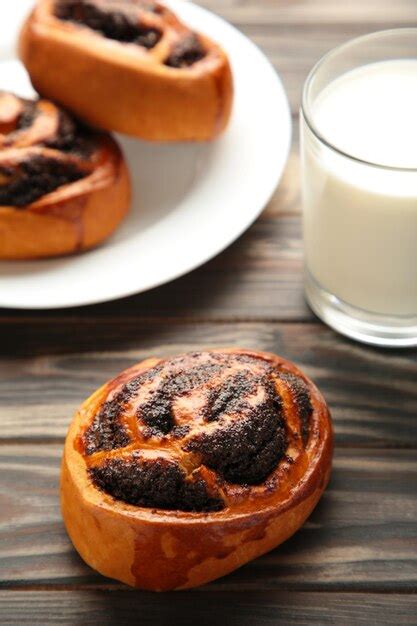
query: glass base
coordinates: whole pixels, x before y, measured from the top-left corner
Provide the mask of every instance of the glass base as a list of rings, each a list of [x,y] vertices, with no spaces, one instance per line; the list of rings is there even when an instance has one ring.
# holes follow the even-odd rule
[[[417,346],[417,316],[410,317],[388,316],[373,313],[351,306],[340,300],[335,296],[322,288],[306,269],[305,276],[305,291],[307,300],[311,308],[321,320],[340,333],[355,340],[368,344],[386,347],[408,347]]]

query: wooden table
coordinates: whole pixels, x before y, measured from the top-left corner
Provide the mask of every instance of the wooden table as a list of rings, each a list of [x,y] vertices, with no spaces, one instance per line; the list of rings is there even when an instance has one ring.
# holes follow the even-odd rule
[[[373,30],[408,25],[417,21],[416,0],[206,0],[203,4],[224,16],[254,40],[265,52],[282,75],[290,98],[294,122],[293,148],[283,183],[259,220],[235,245],[202,268],[169,285],[146,294],[99,306],[57,312],[33,313],[1,310],[0,413],[0,624],[126,625],[221,624],[260,626],[276,624],[417,624],[417,350],[377,350],[343,339],[317,321],[304,304],[302,292],[297,111],[302,84],[310,67],[324,52],[347,39]],[[303,529],[283,546],[231,575],[195,591],[160,595],[135,591],[97,575],[84,564],[72,548],[62,525],[58,501],[59,463],[65,431],[76,406],[102,382],[143,357],[223,345],[238,345],[274,351],[297,362],[319,385],[331,405],[336,431],[336,448],[333,479],[323,499]]]

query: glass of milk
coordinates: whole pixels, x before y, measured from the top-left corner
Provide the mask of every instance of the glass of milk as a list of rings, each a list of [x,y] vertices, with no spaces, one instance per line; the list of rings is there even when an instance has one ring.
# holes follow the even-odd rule
[[[336,330],[357,340],[376,345],[396,347],[417,345],[417,28],[405,28],[376,33],[353,40],[326,55],[311,71],[304,88],[301,115],[301,139],[306,297],[311,307],[320,318]]]

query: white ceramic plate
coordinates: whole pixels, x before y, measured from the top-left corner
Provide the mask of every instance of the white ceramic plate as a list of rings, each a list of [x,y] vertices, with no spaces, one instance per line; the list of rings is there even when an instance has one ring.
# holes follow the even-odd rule
[[[278,184],[288,155],[291,133],[291,118],[285,93],[279,77],[263,54],[243,35],[225,21],[196,5],[182,0],[166,2],[194,29],[205,33],[221,44],[230,55],[235,79],[235,104],[230,127],[220,139],[210,144],[152,144],[120,137],[131,170],[134,183],[134,200],[130,215],[111,239],[97,249],[75,256],[52,260],[23,262],[0,262],[0,306],[43,309],[75,306],[101,302],[145,291],[174,279],[196,268],[223,250],[244,232],[261,212]],[[14,58],[13,43],[23,16],[33,2],[20,0],[0,8],[0,87],[29,97],[33,92],[24,69]]]

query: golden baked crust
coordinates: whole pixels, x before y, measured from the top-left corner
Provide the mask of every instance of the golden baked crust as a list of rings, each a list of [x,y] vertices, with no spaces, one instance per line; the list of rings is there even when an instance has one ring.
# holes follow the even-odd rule
[[[0,259],[30,259],[67,254],[80,251],[96,245],[110,235],[127,212],[130,200],[130,185],[128,172],[120,149],[111,137],[79,126],[73,119],[50,102],[44,100],[34,101],[25,100],[8,93],[0,92]]]
[[[318,390],[293,364],[275,355],[238,349],[225,349],[181,355],[167,360],[149,359],[127,370],[101,388],[86,401],[74,418],[67,437],[63,459],[61,488],[63,517],[69,534],[77,550],[86,562],[103,574],[137,587],[154,590],[182,589],[199,585],[223,575],[275,547],[292,535],[302,524],[316,505],[329,479],[332,453],[332,430],[328,409]]]
[[[93,125],[108,130],[117,131],[149,140],[209,140],[221,133],[229,120],[233,95],[232,75],[227,57],[221,48],[206,37],[194,34],[176,18],[174,14],[157,2],[137,0],[39,0],[37,5],[25,24],[20,37],[20,54],[37,92],[62,104]]]

